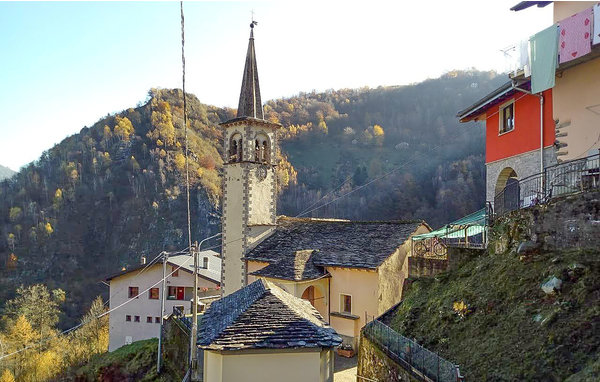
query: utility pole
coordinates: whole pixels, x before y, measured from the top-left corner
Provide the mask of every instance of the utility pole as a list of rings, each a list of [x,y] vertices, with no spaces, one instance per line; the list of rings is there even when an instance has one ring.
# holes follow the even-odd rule
[[[160,329],[158,345],[157,370],[157,374],[160,374],[161,370],[162,342],[163,333],[164,315],[164,310],[166,291],[166,268],[168,256],[168,253],[163,251],[162,254],[163,269],[162,288],[161,298],[160,317]]]
[[[198,306],[197,302],[198,300],[198,280],[197,276],[198,266],[198,242],[196,241],[191,248],[191,251],[194,258],[194,269],[193,273],[194,281],[193,293],[192,310],[192,327],[190,335],[190,353],[189,365],[191,369],[191,374],[193,380],[196,374],[197,370],[197,362],[196,358],[197,350],[197,332],[198,328],[197,324]]]

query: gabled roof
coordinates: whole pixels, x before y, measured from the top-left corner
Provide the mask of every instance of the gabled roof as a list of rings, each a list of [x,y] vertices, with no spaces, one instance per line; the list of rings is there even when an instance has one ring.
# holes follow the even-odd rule
[[[501,103],[516,92],[512,86],[512,80],[507,82],[484,97],[465,109],[458,112],[457,116],[461,122],[467,122],[477,118],[480,115],[486,112],[486,110],[495,105]]]
[[[270,282],[260,279],[251,284],[213,303],[201,318],[198,333],[198,346],[207,350],[277,349],[292,348],[309,348],[332,347],[339,345],[343,341],[332,328],[324,322],[317,310],[307,301],[293,296]]]
[[[316,256],[315,250],[304,250],[296,251],[292,256],[288,256],[257,271],[250,274],[253,275],[288,280],[298,281],[307,280],[312,280],[327,276],[329,275],[322,266],[315,265],[313,261]]]
[[[221,259],[216,251],[208,250],[204,251],[200,251],[198,256],[199,264],[198,273],[200,277],[220,285],[221,263]],[[167,264],[176,267],[181,266],[181,270],[193,273],[193,259],[189,253],[183,253],[185,254],[172,255],[168,257]],[[141,264],[112,275],[104,279],[108,281],[132,272],[140,270],[148,266],[147,264]],[[204,257],[208,257],[208,268],[202,268]],[[156,264],[162,264],[162,258],[156,261]]]
[[[297,251],[308,250],[316,250],[310,259],[314,265],[322,266],[369,269],[375,269],[384,261],[415,232],[418,227],[424,223],[420,221],[402,222],[365,222],[342,220],[279,217],[275,231],[247,254],[245,259],[266,262],[273,264],[283,260],[287,262],[292,261],[287,259],[294,258]]]

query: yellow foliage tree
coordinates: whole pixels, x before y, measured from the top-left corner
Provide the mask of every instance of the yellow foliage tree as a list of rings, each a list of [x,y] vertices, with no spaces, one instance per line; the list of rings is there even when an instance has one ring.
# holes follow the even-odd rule
[[[0,382],[15,382],[15,379],[12,373],[7,369],[6,368],[0,377]]]
[[[175,164],[177,169],[181,171],[182,170],[185,168],[185,158],[183,154],[179,152],[175,155]]]
[[[44,226],[46,234],[49,235],[51,235],[52,234],[54,230],[50,222],[46,222],[45,226]]]
[[[170,103],[163,101],[159,101],[157,102],[153,101],[153,105],[154,109],[151,116],[151,122],[154,129],[148,132],[147,136],[152,139],[156,140],[160,139],[165,145],[170,146],[175,145],[175,128],[173,124]]]
[[[383,128],[379,125],[375,124],[373,127],[373,133],[375,137],[384,136],[384,132]]]
[[[126,117],[122,117],[116,116],[116,124],[114,128],[114,133],[118,136],[124,141],[128,141],[135,131],[135,130],[130,120]]]

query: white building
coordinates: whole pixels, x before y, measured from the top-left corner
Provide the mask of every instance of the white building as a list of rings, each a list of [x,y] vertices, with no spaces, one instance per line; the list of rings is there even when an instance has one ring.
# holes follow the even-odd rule
[[[129,269],[107,278],[110,285],[110,309],[123,305],[109,315],[109,351],[113,351],[126,344],[136,341],[158,337],[160,332],[161,302],[163,286],[161,282],[163,271],[162,258],[155,263],[149,266],[143,264],[133,269]],[[171,313],[177,308],[185,314],[191,313],[191,305],[193,294],[193,259],[188,253],[168,257],[166,271],[167,276],[165,305],[163,315]],[[220,295],[221,260],[215,251],[200,251],[199,257],[198,280],[199,312],[203,309],[203,300],[211,301]]]

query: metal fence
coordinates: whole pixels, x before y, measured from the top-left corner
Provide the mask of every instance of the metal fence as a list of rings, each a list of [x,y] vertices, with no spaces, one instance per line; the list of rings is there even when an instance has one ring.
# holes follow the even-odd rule
[[[388,326],[378,320],[374,320],[369,323],[362,329],[362,333],[371,341],[375,343],[391,358],[416,377],[424,381],[441,382],[455,382],[465,380],[460,374],[458,366],[444,359],[413,341],[401,335]]]
[[[519,181],[509,181],[504,189],[494,197],[494,208],[496,216],[500,216],[508,212],[523,208],[545,203],[556,197],[574,193],[600,189],[600,153],[583,158],[566,162],[545,168],[544,172],[530,176]]]

